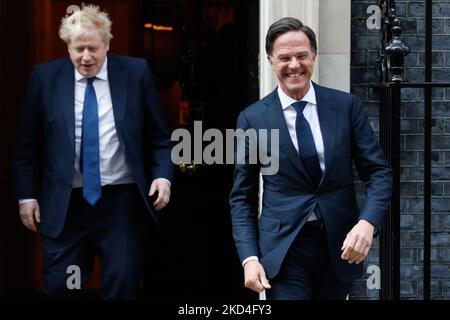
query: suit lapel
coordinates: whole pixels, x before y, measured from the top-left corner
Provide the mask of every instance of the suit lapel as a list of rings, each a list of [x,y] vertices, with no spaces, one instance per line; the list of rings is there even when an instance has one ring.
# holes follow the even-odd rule
[[[121,66],[119,61],[112,55],[108,55],[108,76],[110,87],[111,97],[116,129],[120,142],[123,142],[123,125],[126,107],[127,87],[127,73],[125,69]],[[120,144],[124,147],[123,143]]]
[[[324,145],[325,161],[325,171],[322,178],[322,182],[326,177],[326,176],[330,169],[332,162],[334,152],[335,140],[336,136],[337,116],[335,102],[325,89],[313,83],[315,91],[318,108],[318,113],[321,131]]]
[[[74,90],[74,69],[73,65],[69,59],[67,59],[67,63],[63,66],[60,72],[56,81],[56,87],[57,93],[59,97],[60,103],[64,116],[66,123],[66,127],[68,131],[69,139],[73,150],[75,150],[75,118],[74,111],[75,105]]]
[[[300,159],[300,157],[293,144],[289,132],[287,128],[286,121],[284,117],[282,107],[277,93],[277,89],[275,89],[268,98],[266,103],[267,107],[264,113],[264,118],[269,129],[278,129],[280,139],[279,143],[281,148],[296,168],[312,183],[312,182],[303,165]]]

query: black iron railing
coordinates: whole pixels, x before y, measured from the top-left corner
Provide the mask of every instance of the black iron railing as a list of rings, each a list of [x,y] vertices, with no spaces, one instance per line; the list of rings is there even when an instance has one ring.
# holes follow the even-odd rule
[[[381,235],[380,244],[381,286],[381,300],[394,300],[400,298],[400,161],[400,141],[401,135],[400,122],[401,88],[424,88],[424,210],[423,217],[424,221],[423,266],[423,297],[425,301],[430,299],[431,270],[430,266],[431,238],[431,162],[432,92],[433,88],[439,88],[450,87],[450,83],[432,83],[432,0],[426,1],[425,11],[425,23],[426,27],[425,36],[425,82],[419,83],[411,83],[403,82],[403,57],[409,53],[409,48],[402,42],[400,21],[396,16],[394,0],[382,0],[378,2],[382,13],[381,22],[380,44],[378,66],[380,77],[380,83],[372,84],[380,89],[380,142],[384,149],[393,171],[394,185],[392,200]]]

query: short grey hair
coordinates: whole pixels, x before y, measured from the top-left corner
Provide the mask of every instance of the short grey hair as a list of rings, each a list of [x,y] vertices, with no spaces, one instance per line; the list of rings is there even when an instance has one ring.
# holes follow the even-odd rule
[[[87,5],[83,4],[81,10],[75,11],[72,15],[62,18],[59,30],[59,37],[69,45],[76,30],[82,28],[90,29],[94,28],[97,29],[104,43],[108,45],[113,36],[111,30],[112,22],[109,18],[109,15],[105,12],[100,10],[98,6],[92,5]]]

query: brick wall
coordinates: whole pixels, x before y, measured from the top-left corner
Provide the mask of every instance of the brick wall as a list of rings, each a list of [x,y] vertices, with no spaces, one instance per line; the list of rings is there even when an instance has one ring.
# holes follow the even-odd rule
[[[422,299],[423,289],[423,197],[423,101],[424,93],[423,89],[402,89],[401,120],[401,265],[401,299]],[[432,158],[432,208],[431,291],[432,299],[450,299],[450,89],[433,89]],[[366,13],[367,6],[377,4],[376,0],[352,0],[352,47],[351,76],[352,92],[362,100],[374,129],[378,134],[378,96],[376,90],[360,84],[377,81],[376,60],[378,56],[379,30],[367,30],[366,21],[370,14]],[[405,82],[424,82],[425,14],[425,1],[396,1],[397,16],[400,17],[404,42],[410,47],[411,53],[405,58]],[[435,1],[433,3],[433,82],[450,82],[450,1]],[[377,299],[379,290],[367,288],[365,279],[370,275],[366,274],[363,279],[356,282],[351,295],[351,299]],[[366,265],[378,264],[378,242],[376,241]],[[363,201],[363,185],[358,185],[359,200]]]

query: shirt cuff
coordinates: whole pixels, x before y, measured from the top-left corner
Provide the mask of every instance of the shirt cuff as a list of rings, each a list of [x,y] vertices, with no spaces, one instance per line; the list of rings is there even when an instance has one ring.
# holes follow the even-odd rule
[[[160,180],[164,181],[168,183],[169,187],[171,187],[171,183],[168,179],[164,178],[157,178],[153,180],[155,181]]]
[[[17,202],[19,202],[19,205],[26,203],[33,202],[37,202],[37,200],[35,199],[21,199]]]
[[[247,262],[252,261],[259,261],[259,258],[256,256],[251,256],[247,257],[247,258],[243,260],[242,264],[243,268]]]

